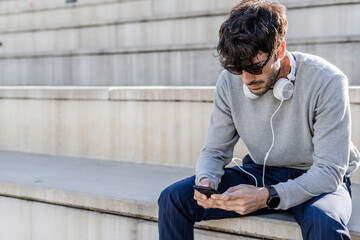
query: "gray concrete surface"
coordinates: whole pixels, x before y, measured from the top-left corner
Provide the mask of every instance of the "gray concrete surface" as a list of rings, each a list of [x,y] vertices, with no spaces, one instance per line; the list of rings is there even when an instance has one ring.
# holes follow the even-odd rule
[[[42,210],[42,213],[35,209],[32,216],[39,216],[35,219],[41,219],[41,214],[50,214],[54,211],[60,211],[55,207],[49,207],[48,203],[65,207],[78,208],[103,213],[109,213],[122,216],[129,216],[147,220],[157,220],[157,210],[156,201],[162,189],[173,182],[193,174],[193,169],[187,168],[156,166],[109,161],[42,155],[0,151],[0,196],[6,197],[8,202],[14,205],[8,198],[15,198],[44,203],[49,211]],[[250,236],[272,238],[301,239],[298,226],[289,215],[269,215],[258,217],[251,217],[228,220],[221,220],[204,222],[198,225],[199,228],[210,229],[218,231],[242,234]],[[351,222],[349,226],[354,239],[359,239],[359,196],[360,190],[359,185],[353,184],[354,196],[354,210]],[[75,213],[70,209],[66,209],[69,214],[68,220],[74,219]],[[32,206],[19,205],[26,212],[31,210]],[[42,205],[35,202],[34,206]],[[0,202],[5,202],[3,197]],[[13,216],[15,211],[10,211]],[[25,218],[25,222],[31,219]]]
[[[42,85],[61,86],[65,85],[82,86],[200,86],[215,85],[217,77],[222,70],[214,48],[216,43],[184,46],[166,46],[113,49],[88,51],[78,50],[74,51],[50,52],[35,54],[0,54],[0,84],[7,86]],[[321,56],[337,66],[348,76],[350,85],[360,85],[360,73],[357,69],[355,58],[360,55],[360,42],[338,44],[334,43],[299,44],[289,44],[288,49],[292,51],[301,51]]]
[[[132,11],[136,21],[132,18],[123,22],[101,20],[97,22],[92,19],[80,23],[62,24],[51,24],[51,19],[66,19],[61,12],[58,17],[52,15],[40,23],[47,23],[39,27],[30,26],[26,28],[15,28],[7,27],[1,31],[3,45],[0,53],[16,53],[56,51],[83,49],[102,49],[120,47],[130,47],[177,44],[195,44],[218,41],[218,31],[221,24],[226,18],[226,12],[219,15],[218,10],[211,14],[205,11],[201,14],[186,16],[169,15],[163,18],[153,17],[148,18],[137,15],[138,6],[135,5]],[[330,6],[321,8],[297,9],[289,10],[289,32],[286,38],[293,39],[304,39],[318,37],[327,38],[336,36],[345,38],[360,35],[358,28],[349,27],[354,23],[360,21],[357,13],[360,9],[360,4]],[[346,13],[347,18],[342,17]]]
[[[177,166],[194,167],[204,141],[212,108],[213,87],[78,87],[0,87],[0,124],[2,128],[0,136],[0,149],[4,150],[105,159],[119,160],[123,159],[133,162]],[[352,139],[355,145],[360,147],[360,125],[357,124],[360,114],[359,87],[354,87],[349,90],[352,114]],[[247,154],[247,149],[240,140],[236,146],[234,156],[242,158]],[[353,181],[360,182],[360,170],[353,175]]]
[[[0,210],[2,214],[0,216],[0,239],[9,240],[101,240],[152,240],[158,239],[157,223],[153,221],[149,221],[141,219],[121,216],[113,214],[108,214],[56,205],[5,197],[0,197]],[[195,229],[195,240],[229,240],[235,238],[241,240],[250,240],[255,238],[246,237],[199,229]]]
[[[27,99],[37,99],[72,100],[109,100],[111,88],[107,87],[84,87],[68,86],[56,87],[56,88],[49,86],[36,86],[38,87],[30,86],[29,87],[25,86],[12,88],[0,86],[0,98]]]
[[[215,50],[193,50],[189,49],[184,51],[165,51],[158,47],[156,51],[150,52],[127,52],[122,51],[118,54],[114,54],[110,52],[97,52],[89,56],[87,53],[79,55],[75,53],[71,56],[59,56],[55,55],[35,57],[23,57],[19,56],[15,57],[5,58],[0,57],[0,81],[2,85],[56,85],[95,86],[143,86],[165,85],[182,86],[191,85],[200,86],[215,85],[218,76],[221,70],[218,60],[214,55]]]
[[[76,24],[103,23],[105,21],[125,22],[146,20],[147,21],[152,21],[156,18],[183,18],[202,15],[221,15],[225,16],[229,11],[236,1],[232,0],[200,0],[196,1],[182,0],[167,1],[161,0],[114,1],[104,0],[91,3],[86,1],[73,4],[67,4],[63,1],[56,4],[50,4],[46,7],[39,6],[39,2],[34,3],[34,7],[27,6],[22,9],[6,10],[6,6],[0,9],[0,30],[7,31],[19,30],[23,31],[30,28],[36,29],[70,27]],[[360,1],[349,0],[299,1],[293,1],[282,1],[289,7],[289,16],[298,24],[294,27],[298,27],[304,31],[316,35],[324,31],[326,35],[334,31],[343,33],[347,31],[357,31],[346,27],[346,25],[350,19],[357,20],[356,11],[356,6]],[[332,29],[324,29],[323,26],[328,22],[335,25]],[[341,8],[346,8],[346,12],[350,18],[344,18],[341,16],[345,11]],[[299,17],[305,20],[299,22]],[[348,9],[349,5],[354,7]],[[338,26],[345,26],[340,29]],[[315,32],[314,29],[321,30]],[[296,34],[302,35],[298,31]],[[290,35],[295,34],[291,31]],[[310,17],[302,18],[309,15]]]
[[[0,34],[3,45],[0,49],[0,84],[5,85],[100,85],[104,86],[159,85],[213,85],[221,68],[217,60],[213,55],[218,36],[218,29],[235,0],[229,0],[176,0],[172,1],[160,0],[115,1],[111,0],[92,1],[88,0],[66,5],[64,1],[48,1],[38,0],[31,8],[28,1],[0,1]],[[351,85],[360,85],[360,74],[356,66],[360,33],[358,28],[352,26],[354,22],[359,22],[360,1],[350,0],[340,0],[304,1],[288,0],[283,2],[289,6],[289,33],[287,38],[290,50],[301,50],[322,56],[339,67],[348,75]],[[168,50],[174,45],[178,45],[178,50]],[[151,52],[147,49],[157,47]]]
[[[68,4],[61,0],[37,0],[33,6],[30,5],[28,0],[0,0],[0,14],[6,13],[10,13],[14,14],[26,12],[47,11],[56,9],[77,8],[102,5],[108,4],[132,2],[134,0],[83,0],[79,2]],[[153,3],[154,13],[160,14],[164,12],[168,12],[172,13],[177,12],[186,12],[203,10],[204,8],[209,9],[220,8],[224,6],[227,8],[233,5],[236,0],[197,0],[195,4],[192,0],[175,0],[171,1],[163,0],[146,0]],[[354,0],[319,0],[315,2],[312,0],[283,0],[282,2],[286,4],[290,8],[307,8],[317,6],[321,6],[356,3],[360,1]]]

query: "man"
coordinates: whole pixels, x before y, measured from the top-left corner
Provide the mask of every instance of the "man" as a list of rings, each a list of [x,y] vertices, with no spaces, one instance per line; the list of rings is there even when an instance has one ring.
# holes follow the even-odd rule
[[[159,229],[160,239],[193,239],[193,226],[196,221],[229,218],[278,212],[282,210],[289,210],[301,227],[303,239],[351,239],[347,226],[351,213],[351,194],[349,178],[359,165],[359,153],[350,140],[350,113],[347,78],[341,71],[320,57],[298,52],[291,53],[287,52],[285,39],[287,28],[286,8],[281,4],[264,0],[244,0],[233,8],[228,19],[220,26],[218,50],[222,65],[225,69],[218,79],[214,96],[214,106],[205,143],[196,166],[196,175],[173,184],[163,191],[159,199]],[[232,160],[234,144],[241,138],[249,150],[249,154],[243,160],[243,167],[223,168]],[[222,194],[214,194],[209,197],[193,189],[193,184],[216,188]]]

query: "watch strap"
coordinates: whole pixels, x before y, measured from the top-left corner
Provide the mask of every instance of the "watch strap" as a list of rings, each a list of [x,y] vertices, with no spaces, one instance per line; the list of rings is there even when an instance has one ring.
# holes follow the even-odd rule
[[[273,209],[277,207],[278,207],[278,206],[280,202],[280,198],[276,190],[273,186],[266,186],[267,190],[268,188],[269,193],[269,197],[267,201],[267,204],[268,208]]]

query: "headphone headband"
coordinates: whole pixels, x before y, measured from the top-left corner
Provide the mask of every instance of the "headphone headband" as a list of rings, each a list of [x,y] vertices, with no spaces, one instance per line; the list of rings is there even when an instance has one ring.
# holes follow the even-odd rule
[[[286,51],[286,55],[289,59],[290,64],[291,68],[291,70],[289,74],[288,73],[287,78],[291,81],[295,80],[296,63],[296,61],[293,55],[288,51]]]

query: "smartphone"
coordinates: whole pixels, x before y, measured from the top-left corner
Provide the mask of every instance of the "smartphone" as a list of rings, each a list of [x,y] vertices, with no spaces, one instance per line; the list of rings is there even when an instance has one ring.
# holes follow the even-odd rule
[[[213,194],[221,194],[218,191],[210,187],[207,187],[195,185],[194,184],[193,189],[198,191],[203,194],[205,194],[208,198]]]

